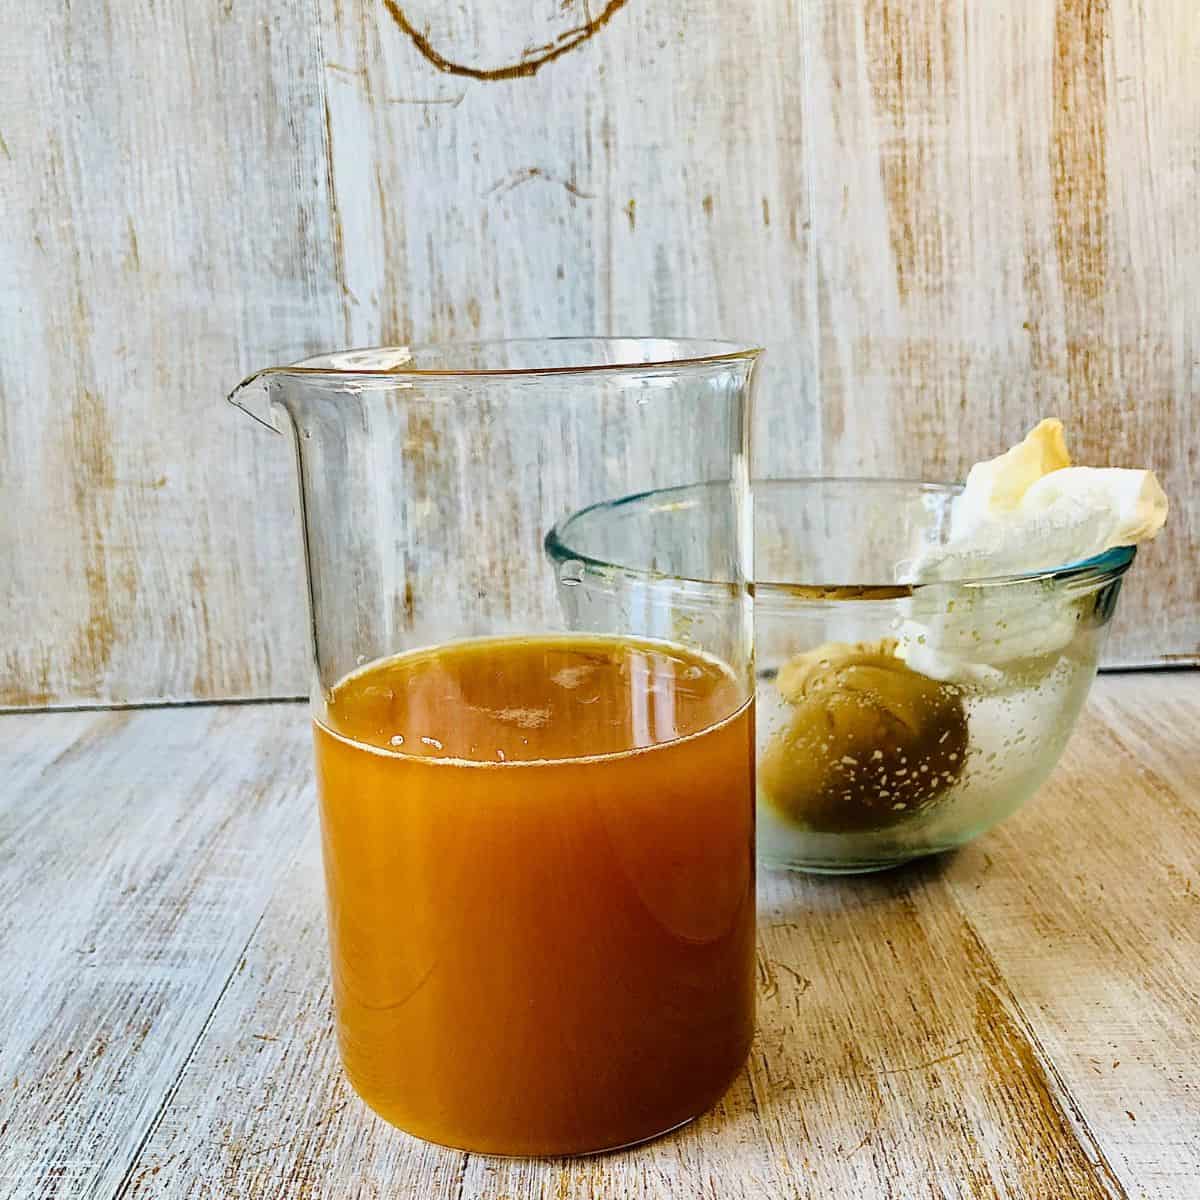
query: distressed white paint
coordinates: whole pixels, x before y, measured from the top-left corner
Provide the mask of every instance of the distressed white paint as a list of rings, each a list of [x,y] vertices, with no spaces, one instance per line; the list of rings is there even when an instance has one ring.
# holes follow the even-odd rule
[[[1200,38],[1190,0],[1021,0],[997,7],[958,0],[799,0],[694,4],[321,0],[294,7],[102,1],[49,14],[32,0],[15,0],[0,48],[0,472],[0,704],[300,694],[306,687],[303,601],[288,448],[220,409],[218,395],[246,370],[337,343],[590,332],[725,334],[765,341],[770,351],[757,428],[761,474],[847,470],[952,476],[1053,409],[1075,427],[1086,459],[1157,468],[1176,504],[1165,539],[1139,562],[1110,651],[1113,663],[1195,659],[1200,651],[1200,486],[1195,458],[1200,227],[1194,219],[1200,98]]]
[[[1200,674],[1103,678],[1060,769],[1035,802],[959,855],[875,877],[841,880],[765,877],[760,890],[759,1033],[748,1067],[716,1110],[688,1130],[623,1154],[554,1162],[500,1161],[440,1150],[403,1136],[373,1116],[350,1092],[339,1069],[330,1018],[322,894],[304,712],[299,706],[240,706],[122,714],[44,714],[0,716],[0,1019],[0,1197],[111,1196],[268,1200],[283,1196],[580,1197],[974,1196],[1191,1200],[1200,1168],[1200,1056],[1194,1035],[1200,809],[1194,731],[1200,719]]]
[[[0,1029],[0,1197],[111,1197],[119,1188],[226,986],[276,884],[303,838],[310,791],[307,723],[297,706],[262,705],[65,714],[10,714],[0,717]]]
[[[252,437],[221,398],[246,363],[314,350],[329,336],[341,307],[331,263],[316,28],[303,6],[198,5],[188,0],[46,6],[21,0],[6,5],[0,52],[0,635],[0,705],[257,695],[303,690],[303,600],[287,446]]]

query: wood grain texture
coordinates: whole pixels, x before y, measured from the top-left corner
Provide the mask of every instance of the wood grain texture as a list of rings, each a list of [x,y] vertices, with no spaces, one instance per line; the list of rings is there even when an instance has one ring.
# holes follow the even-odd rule
[[[1061,767],[1034,803],[960,854],[884,875],[839,881],[771,875],[760,884],[759,1034],[747,1069],[715,1111],[688,1129],[630,1152],[580,1160],[528,1162],[485,1159],[424,1145],[376,1120],[348,1089],[338,1064],[330,1014],[317,830],[309,796],[305,718],[299,706],[200,708],[128,715],[52,714],[0,717],[3,748],[0,885],[5,970],[0,998],[7,1034],[0,1059],[0,1197],[266,1197],[575,1198],[727,1197],[1068,1198],[1191,1200],[1200,1171],[1196,956],[1200,947],[1200,786],[1193,733],[1200,718],[1200,673],[1102,678]]]
[[[198,5],[182,0],[61,6],[52,14],[31,0],[5,6],[5,35],[0,44],[0,526],[0,705],[302,693],[305,689],[304,612],[290,456],[282,440],[254,439],[221,399],[245,364],[318,349],[335,329],[341,298],[332,268],[315,25],[305,6]]]
[[[227,983],[281,873],[306,830],[296,815],[308,808],[308,730],[295,706],[230,707],[136,712],[8,715],[0,720],[0,1084],[0,1196],[20,1199],[115,1195]]]
[[[955,860],[946,881],[1025,1011],[1036,1014],[1042,1049],[1079,1106],[1130,1196],[1193,1196],[1200,1176],[1200,1071],[1185,1063],[1195,1050],[1200,1019],[1200,878],[1200,771],[1194,730],[1200,726],[1200,702],[1193,674],[1102,681],[1057,774],[1053,794]]]
[[[1131,578],[1107,658],[1113,665],[1191,659],[1200,651],[1200,589],[1193,564],[1200,544],[1197,305],[1188,281],[1200,266],[1200,230],[1175,182],[1197,169],[1194,132],[1200,125],[1200,35],[1188,0],[1022,0],[997,6],[938,0],[909,4],[878,0],[814,0],[810,5],[809,143],[813,149],[813,241],[818,286],[824,465],[834,473],[895,473],[957,479],[972,461],[1004,450],[1043,415],[1065,419],[1078,462],[1155,468],[1175,503],[1167,531]]]
[[[1137,566],[1110,650],[1115,664],[1200,658],[1197,277],[1200,267],[1195,131],[1200,125],[1200,38],[1190,0],[1019,0],[996,6],[960,0],[807,0],[669,5],[573,0],[313,0],[295,7],[99,1],[48,16],[34,0],[14,0],[0,49],[0,491],[0,705],[291,695],[306,691],[303,592],[288,448],[218,407],[218,396],[246,370],[335,344],[591,332],[718,334],[762,340],[770,349],[757,426],[760,474],[857,471],[953,476],[1053,411],[1075,428],[1081,460],[1155,467],[1176,504],[1165,538]]]

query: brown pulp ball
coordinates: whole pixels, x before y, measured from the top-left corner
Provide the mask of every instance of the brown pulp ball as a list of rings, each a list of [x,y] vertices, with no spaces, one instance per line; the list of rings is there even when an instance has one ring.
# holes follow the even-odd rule
[[[777,686],[792,710],[788,723],[774,734],[758,765],[760,790],[779,813],[799,826],[820,832],[862,832],[890,827],[929,807],[960,777],[965,761],[968,742],[967,719],[960,689],[916,673],[894,654],[894,641],[856,644],[829,643],[791,659],[778,671]]]

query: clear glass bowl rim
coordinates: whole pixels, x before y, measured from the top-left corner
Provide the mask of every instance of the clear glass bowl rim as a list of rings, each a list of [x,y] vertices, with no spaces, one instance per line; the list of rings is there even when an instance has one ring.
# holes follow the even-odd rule
[[[705,586],[719,586],[716,581],[676,577],[663,572],[595,558],[569,546],[570,528],[575,522],[598,512],[611,512],[658,497],[669,497],[727,483],[692,483],[641,492],[587,506],[557,522],[544,538],[545,553],[558,565],[572,560],[599,574],[651,580],[679,578],[680,582]],[[1098,586],[1121,577],[1136,558],[1136,546],[1115,547],[1089,559],[1030,572],[934,581],[911,585],[914,591],[925,587],[997,588],[1043,582]],[[801,603],[837,604],[870,602],[872,597],[839,598],[831,597],[815,598],[796,594],[796,588],[853,588],[891,590],[892,596],[877,598],[877,602],[894,602],[896,587],[908,587],[889,580],[834,580],[757,581],[754,585],[756,599],[796,604]],[[808,477],[775,477],[752,482],[754,493],[776,488],[818,487],[833,484],[881,490],[905,487],[924,493],[955,494],[962,490],[963,484],[902,478],[839,476],[816,476]]]

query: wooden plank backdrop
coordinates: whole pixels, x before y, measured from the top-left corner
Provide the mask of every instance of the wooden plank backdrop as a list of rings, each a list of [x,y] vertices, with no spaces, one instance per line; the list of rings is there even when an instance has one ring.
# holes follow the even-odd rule
[[[256,0],[104,0],[49,10],[34,0],[9,0],[0,68],[0,701],[11,706],[296,695],[306,690],[303,584],[288,447],[220,406],[220,395],[247,370],[340,344],[585,332],[721,333],[764,341],[770,350],[758,417],[759,473],[868,472],[953,476],[1052,412],[1069,420],[1083,460],[1156,467],[1175,503],[1167,534],[1135,570],[1109,657],[1116,664],[1193,661],[1200,657],[1200,482],[1197,452],[1199,222],[1200,30],[1192,0],[778,0],[666,4],[640,0],[326,0],[279,6]]]

